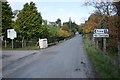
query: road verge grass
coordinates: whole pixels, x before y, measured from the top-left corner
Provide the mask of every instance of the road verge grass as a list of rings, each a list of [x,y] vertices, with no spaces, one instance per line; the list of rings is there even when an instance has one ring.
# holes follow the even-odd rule
[[[83,39],[83,41],[85,45],[86,51],[88,55],[89,56],[92,63],[98,76],[98,77],[103,78],[118,78],[118,71],[112,64],[109,58],[105,56],[102,55],[102,51],[98,49],[95,49],[92,44],[88,39]]]
[[[37,46],[25,46],[27,47],[19,48],[12,48],[14,49],[10,48],[2,48],[2,50],[39,50],[41,49]]]

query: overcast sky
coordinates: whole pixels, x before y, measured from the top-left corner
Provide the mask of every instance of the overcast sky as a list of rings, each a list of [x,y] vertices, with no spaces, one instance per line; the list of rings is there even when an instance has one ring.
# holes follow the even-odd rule
[[[90,15],[90,14],[94,12],[94,8],[90,7],[83,6],[83,1],[81,1],[77,2],[77,0],[73,0],[67,1],[65,2],[61,0],[61,1],[56,0],[58,1],[51,0],[51,2],[49,1],[43,0],[45,1],[39,0],[41,1],[33,0],[31,1],[35,2],[36,6],[38,11],[41,12],[42,18],[49,21],[53,22],[57,20],[59,18],[61,19],[62,23],[65,22],[67,22],[71,16],[71,20],[76,22],[77,24],[84,23],[85,19],[86,21]],[[8,0],[9,3],[12,9],[13,10],[17,10],[15,9],[20,10],[23,8],[23,6],[26,2],[30,2],[30,0],[24,0],[16,1],[16,2],[12,0]]]

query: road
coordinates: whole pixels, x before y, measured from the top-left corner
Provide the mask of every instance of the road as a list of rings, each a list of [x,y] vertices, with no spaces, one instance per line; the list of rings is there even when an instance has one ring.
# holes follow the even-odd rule
[[[29,51],[29,53],[32,53],[26,56],[19,58],[14,58],[17,60],[9,61],[8,62],[8,64],[5,64],[3,63],[3,77],[8,78],[94,78],[94,74],[93,70],[91,66],[91,64],[85,51],[85,49],[82,41],[82,37],[80,35],[76,35],[75,37],[69,40],[65,41],[64,42],[48,48],[46,49],[34,51]],[[21,51],[16,51],[16,54],[20,54]],[[23,51],[22,53],[26,53],[27,55],[27,51]],[[7,59],[6,61],[3,57],[3,61],[4,63],[4,59],[7,63]],[[3,55],[4,54],[7,52],[3,51]],[[8,53],[9,55],[9,52]]]

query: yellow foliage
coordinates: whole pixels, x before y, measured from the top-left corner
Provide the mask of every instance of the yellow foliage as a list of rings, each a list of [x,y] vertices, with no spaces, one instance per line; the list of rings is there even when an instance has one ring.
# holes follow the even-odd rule
[[[58,30],[58,36],[61,37],[68,37],[72,34],[70,32],[63,30]]]
[[[88,28],[85,28],[84,32],[87,33],[88,33],[92,32],[91,27],[86,27]]]

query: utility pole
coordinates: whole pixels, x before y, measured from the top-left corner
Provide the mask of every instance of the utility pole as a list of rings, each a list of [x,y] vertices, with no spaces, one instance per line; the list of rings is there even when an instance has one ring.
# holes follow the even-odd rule
[[[71,16],[69,19],[70,30],[71,32]]]

